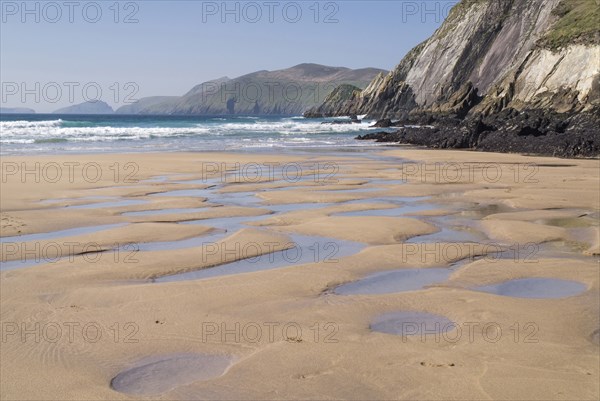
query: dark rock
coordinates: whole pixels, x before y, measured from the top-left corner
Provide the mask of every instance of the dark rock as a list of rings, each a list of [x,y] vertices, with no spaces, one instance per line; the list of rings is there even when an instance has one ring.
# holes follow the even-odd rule
[[[392,142],[399,142],[401,139],[401,130],[393,132],[387,132],[383,131],[379,132],[371,133],[356,137],[357,140],[374,140],[377,142],[387,143]]]
[[[371,126],[372,127],[381,128],[385,128],[392,127],[393,125],[393,123],[391,119],[386,118],[384,119],[378,120],[376,123]]]
[[[378,132],[365,135],[356,139],[373,140],[380,142],[394,142],[445,149],[471,149],[496,152],[511,152],[562,157],[597,157],[600,153],[600,138],[597,127],[600,126],[600,115],[597,110],[589,112],[572,114],[560,114],[546,111],[532,110],[521,112],[511,109],[506,109],[499,113],[484,117],[480,116],[461,121],[452,116],[443,117],[439,115],[431,116],[411,116],[410,120],[411,124],[407,124],[397,132]],[[435,126],[420,126],[414,121],[435,121]]]
[[[524,126],[519,129],[517,133],[518,136],[532,136],[536,137],[546,135],[547,132],[542,132],[535,128],[530,126]]]
[[[467,130],[474,135],[478,136],[482,133],[486,131],[494,131],[495,127],[492,126],[487,124],[482,120],[484,119],[480,117],[469,121],[465,122]]]
[[[361,119],[360,121],[357,116],[355,114],[351,114],[353,115],[350,115],[350,119],[352,123],[361,123]]]
[[[335,120],[333,121],[327,121],[320,123],[323,125],[340,125],[351,124],[354,122],[350,120]]]
[[[302,115],[306,118],[322,118],[324,117],[323,113],[314,110],[311,110],[307,111]]]

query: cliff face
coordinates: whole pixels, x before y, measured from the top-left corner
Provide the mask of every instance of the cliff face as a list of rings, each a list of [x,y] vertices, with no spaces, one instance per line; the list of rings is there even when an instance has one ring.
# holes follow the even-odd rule
[[[518,110],[541,109],[562,113],[588,111],[598,106],[600,82],[600,50],[598,32],[599,5],[593,0],[464,0],[453,8],[447,19],[432,37],[409,52],[396,68],[385,76],[380,75],[362,92],[352,94],[343,102],[321,105],[318,111],[314,108],[307,115],[316,114],[333,115],[366,114],[373,118],[405,118],[408,114],[425,113],[450,115],[461,118],[477,115],[486,116],[510,108]]]

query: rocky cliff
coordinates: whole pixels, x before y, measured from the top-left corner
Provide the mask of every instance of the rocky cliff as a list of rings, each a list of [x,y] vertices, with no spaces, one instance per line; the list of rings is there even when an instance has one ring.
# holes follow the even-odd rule
[[[478,147],[479,136],[499,130],[505,124],[494,117],[507,119],[526,124],[515,130],[523,137],[527,125],[541,137],[549,133],[563,134],[576,126],[591,126],[582,122],[582,114],[593,120],[600,106],[600,4],[593,0],[463,0],[452,9],[446,20],[433,36],[409,52],[395,69],[386,75],[378,75],[364,91],[348,93],[347,98],[325,103],[307,112],[305,116],[366,114],[372,118],[389,118],[413,122],[428,122],[442,128],[446,125],[456,127],[456,120],[466,122],[462,125],[472,137],[469,141],[456,141],[455,147]],[[468,128],[478,126],[472,121],[486,119],[487,131],[481,126],[474,132]],[[555,124],[561,120],[574,121],[557,130]],[[597,138],[596,144],[581,155],[598,152]],[[520,112],[528,112],[528,118],[518,118]],[[531,121],[537,118],[548,119],[548,123]]]

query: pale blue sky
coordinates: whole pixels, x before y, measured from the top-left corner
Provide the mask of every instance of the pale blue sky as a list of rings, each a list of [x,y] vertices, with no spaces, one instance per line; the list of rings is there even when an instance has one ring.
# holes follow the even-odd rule
[[[196,84],[223,76],[235,77],[258,70],[275,70],[306,62],[354,68],[373,67],[392,69],[407,51],[431,35],[439,26],[456,0],[426,1],[258,1],[254,2],[160,1],[73,1],[73,6],[65,6],[65,0],[53,2],[29,1],[25,10],[22,1],[1,1],[0,74],[3,87],[2,107],[30,107],[42,112],[83,101],[83,86],[88,83],[88,96],[93,98],[96,88],[102,89],[102,98],[112,106],[123,105],[126,95],[133,92],[134,86],[125,87],[125,83],[132,82],[140,89],[134,98],[156,95],[181,95]],[[22,98],[23,83],[33,93]],[[57,83],[63,93],[57,96],[53,82]],[[69,84],[75,98],[69,99]],[[39,92],[39,104],[33,92]],[[119,93],[113,83],[119,83]],[[128,16],[131,23],[124,23]],[[46,102],[50,97],[55,103]]]

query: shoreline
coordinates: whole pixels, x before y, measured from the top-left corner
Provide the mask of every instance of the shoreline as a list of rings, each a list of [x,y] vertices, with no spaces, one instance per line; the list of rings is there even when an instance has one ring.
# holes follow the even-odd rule
[[[163,399],[281,399],[318,398],[441,399],[521,398],[542,399],[598,399],[598,277],[600,194],[599,159],[589,160],[445,150],[397,148],[367,154],[305,154],[196,152],[84,154],[3,157],[1,202],[3,262],[7,256],[7,243],[19,244],[19,236],[112,224],[121,226],[51,238],[46,234],[27,242],[43,248],[59,243],[63,260],[0,272],[0,314],[3,326],[1,399],[139,399],[147,396],[117,392],[110,386],[129,378],[127,371],[148,358],[167,358],[162,363],[186,376],[186,366],[197,366],[184,355],[213,355],[207,377],[184,383],[165,383]],[[454,321],[453,330],[435,335],[393,335],[376,331],[378,317],[402,311],[425,312]],[[553,299],[551,292],[537,299],[487,293],[478,288],[530,278],[582,283],[583,291]],[[397,292],[339,295],[335,289],[384,272],[409,277],[428,271],[438,280]],[[130,241],[142,250],[84,254],[84,244],[95,243],[107,249]],[[155,278],[210,270],[222,264],[218,275],[166,282]],[[295,250],[310,252],[306,260],[285,252],[305,236],[308,242]],[[9,260],[20,259],[28,248],[10,249]],[[30,174],[7,170],[24,162]],[[82,327],[103,333],[96,342]],[[65,323],[78,323],[70,339]],[[34,163],[39,163],[39,182],[35,182]],[[57,326],[63,331],[54,342],[52,337]],[[50,183],[59,168],[62,179]],[[68,249],[66,242],[80,243]],[[35,342],[36,322],[40,328]]]
[[[578,113],[556,113],[545,110],[530,109],[524,110],[507,109],[500,112],[488,115],[478,114],[467,116],[448,115],[429,112],[416,113],[395,121],[388,119],[378,120],[375,126],[382,128],[398,128],[395,132],[383,131],[357,136],[358,140],[374,140],[378,143],[403,143],[437,149],[465,149],[488,152],[514,153],[566,158],[600,158],[600,146],[597,140],[597,127],[600,122],[596,109]]]
[[[319,152],[330,153],[350,149],[357,151],[377,149],[387,145],[405,147],[424,147],[428,149],[449,149],[550,157],[596,159],[600,157],[596,136],[597,119],[591,111],[561,114],[535,109],[522,111],[509,109],[489,115],[460,116],[446,113],[416,112],[394,121],[390,118],[358,120],[355,115],[328,114],[321,118],[297,116],[212,116],[194,115],[182,116],[105,114],[99,115],[4,115],[0,123],[4,132],[2,157],[42,154],[74,154],[184,152],[225,152],[248,153],[283,152],[290,154]]]
[[[471,148],[439,148],[407,143],[397,143],[393,141],[388,141],[386,133],[382,132],[375,132],[373,136],[368,136],[361,141],[375,140],[374,144],[368,147],[361,143],[351,146],[344,146],[292,148],[291,147],[271,148],[234,149],[225,151],[217,149],[199,150],[163,150],[159,152],[155,150],[148,150],[116,152],[112,151],[108,152],[102,150],[78,153],[70,151],[38,154],[25,153],[0,155],[4,159],[17,158],[68,156],[99,156],[108,154],[123,155],[128,155],[185,154],[218,154],[263,155],[278,154],[277,151],[284,151],[283,155],[296,156],[305,156],[311,153],[322,153],[323,155],[347,152],[356,154],[365,153],[395,151],[399,150],[430,151],[445,151],[469,153],[484,155],[503,155],[519,157],[544,158],[562,160],[569,160],[596,161],[600,160],[600,155],[594,156],[579,156],[575,157],[563,156],[556,156],[532,153],[491,151]],[[383,141],[378,140],[381,135]]]

